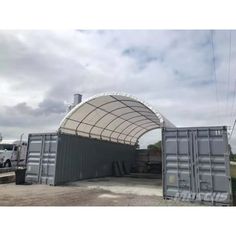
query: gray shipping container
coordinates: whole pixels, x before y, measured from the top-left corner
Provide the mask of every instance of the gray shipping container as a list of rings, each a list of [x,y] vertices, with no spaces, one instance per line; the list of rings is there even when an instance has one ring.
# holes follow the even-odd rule
[[[126,169],[130,169],[135,157],[135,147],[130,145],[116,143],[67,134],[55,133],[49,133],[47,134],[30,134],[28,140],[27,164],[26,179],[27,182],[38,183],[43,183],[51,185],[59,185],[67,182],[91,178],[110,176],[112,176],[113,172],[112,166],[114,161],[119,161],[126,165]]]
[[[228,148],[227,129],[225,126],[221,127],[204,127],[182,128],[164,128],[162,132],[163,164],[163,192],[164,198],[172,198],[190,201],[199,201],[213,204],[228,205],[232,204],[232,196],[230,170],[230,165]]]

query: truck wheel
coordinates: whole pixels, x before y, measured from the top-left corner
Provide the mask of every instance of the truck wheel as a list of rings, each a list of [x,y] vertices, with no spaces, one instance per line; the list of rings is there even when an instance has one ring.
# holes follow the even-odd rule
[[[11,163],[10,160],[7,160],[4,165],[4,167],[11,167]]]

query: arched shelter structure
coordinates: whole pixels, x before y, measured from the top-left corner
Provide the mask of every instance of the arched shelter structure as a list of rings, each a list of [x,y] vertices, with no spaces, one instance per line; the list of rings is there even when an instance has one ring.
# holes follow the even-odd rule
[[[144,102],[127,94],[115,93],[107,93],[105,94],[97,95],[75,106],[65,117],[62,121],[59,129],[61,133],[72,134],[86,137],[99,139],[119,143],[135,145],[140,137],[149,131],[163,127],[176,127],[160,113]]]
[[[44,183],[52,185],[59,185],[68,182],[85,179],[109,176],[121,176],[130,172],[134,165],[137,151],[135,145],[141,136],[151,130],[164,127],[173,127],[175,126],[160,113],[145,103],[129,95],[117,93],[108,93],[95,96],[77,105],[69,112],[66,115],[60,124],[58,132],[52,133],[30,134],[28,139],[27,170],[26,177],[27,181],[35,183]]]

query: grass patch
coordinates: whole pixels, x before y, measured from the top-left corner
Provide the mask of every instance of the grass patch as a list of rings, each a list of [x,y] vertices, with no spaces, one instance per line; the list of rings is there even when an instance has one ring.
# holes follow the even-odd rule
[[[233,178],[232,176],[231,180],[232,188],[232,192],[234,192],[235,194],[236,190],[236,178]]]
[[[231,160],[230,165],[231,180],[232,186],[232,192],[236,192],[236,162],[232,162]]]
[[[230,168],[231,176],[232,178],[236,178],[236,162],[232,162],[231,160],[230,164]]]

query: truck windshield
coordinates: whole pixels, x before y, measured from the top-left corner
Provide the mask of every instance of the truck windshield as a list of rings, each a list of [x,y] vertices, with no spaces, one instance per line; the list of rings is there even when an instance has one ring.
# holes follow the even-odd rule
[[[0,150],[5,150],[5,149],[9,151],[12,151],[13,149],[13,145],[9,144],[0,144]]]

